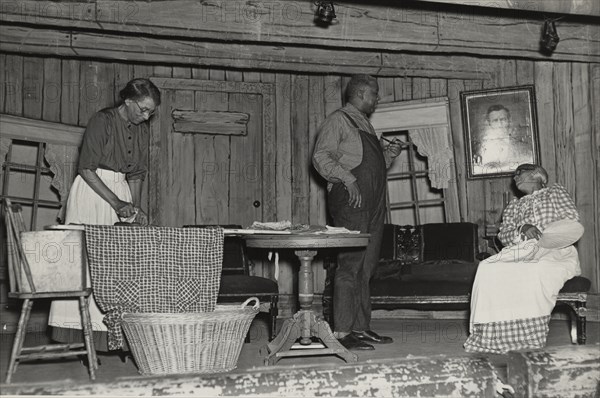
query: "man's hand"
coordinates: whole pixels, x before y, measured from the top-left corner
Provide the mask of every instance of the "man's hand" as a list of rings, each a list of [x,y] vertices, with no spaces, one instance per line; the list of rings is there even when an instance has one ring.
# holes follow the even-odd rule
[[[346,189],[348,192],[349,196],[349,200],[348,202],[349,206],[354,208],[361,207],[362,201],[361,192],[360,194],[360,189],[356,181],[354,181],[354,182],[347,186],[346,185]]]
[[[539,240],[542,236],[542,232],[535,226],[531,224],[524,224],[521,228],[521,234],[525,236],[528,239],[535,239]]]
[[[391,157],[395,158],[396,157],[400,154],[402,147],[402,145],[400,141],[396,139],[395,139],[387,146],[387,150]]]

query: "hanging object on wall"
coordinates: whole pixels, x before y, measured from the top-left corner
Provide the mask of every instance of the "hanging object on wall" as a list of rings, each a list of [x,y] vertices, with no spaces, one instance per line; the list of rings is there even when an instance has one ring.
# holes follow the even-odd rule
[[[549,55],[553,53],[557,46],[560,40],[556,28],[556,24],[557,19],[546,19],[543,26],[541,41],[540,41],[542,53]]]
[[[319,26],[326,27],[335,23],[337,23],[337,17],[335,13],[335,9],[332,1],[317,1],[314,3],[317,7],[314,20],[315,24]]]
[[[249,114],[245,113],[226,111],[203,111],[174,109],[171,114],[173,121],[173,132],[180,133],[202,134],[221,135],[246,136],[248,134],[247,127],[250,118]]]

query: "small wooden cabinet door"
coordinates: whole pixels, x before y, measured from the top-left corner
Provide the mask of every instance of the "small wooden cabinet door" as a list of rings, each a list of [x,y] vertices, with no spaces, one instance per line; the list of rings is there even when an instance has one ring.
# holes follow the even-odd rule
[[[162,101],[152,122],[150,130],[149,177],[149,216],[152,224],[178,227],[189,224],[238,224],[248,227],[253,221],[274,220],[276,211],[275,196],[275,117],[272,84],[259,83],[168,78],[151,78],[161,91]],[[233,119],[244,119],[241,133],[225,126]],[[183,126],[181,114],[187,115],[193,121]],[[203,124],[206,119],[210,119],[209,125]]]

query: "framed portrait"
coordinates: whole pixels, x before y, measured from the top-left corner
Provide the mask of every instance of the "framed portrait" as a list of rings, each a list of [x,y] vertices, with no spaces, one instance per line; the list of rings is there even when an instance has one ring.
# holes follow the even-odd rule
[[[523,163],[539,164],[539,142],[537,124],[536,105],[534,85],[496,89],[461,92],[461,103],[465,141],[467,177],[471,179],[496,177],[512,175],[518,166]]]

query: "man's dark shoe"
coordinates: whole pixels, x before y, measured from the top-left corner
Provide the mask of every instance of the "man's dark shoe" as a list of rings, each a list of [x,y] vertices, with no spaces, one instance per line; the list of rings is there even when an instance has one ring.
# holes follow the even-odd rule
[[[381,344],[389,344],[393,342],[393,338],[385,336],[381,336],[371,330],[367,330],[362,332],[351,332],[355,337],[361,341],[370,343]]]
[[[337,340],[347,349],[350,350],[374,350],[375,347],[360,340],[352,333],[350,333],[344,337]]]

